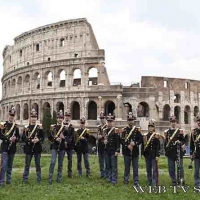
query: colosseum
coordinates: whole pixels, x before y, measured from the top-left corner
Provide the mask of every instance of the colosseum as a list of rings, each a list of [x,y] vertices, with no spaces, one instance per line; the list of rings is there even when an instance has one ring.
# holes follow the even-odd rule
[[[110,84],[109,78],[105,66],[105,53],[103,49],[99,49],[98,44],[91,26],[85,18],[69,20],[59,22],[43,26],[26,32],[14,38],[14,46],[5,46],[3,53],[2,99],[0,103],[0,114],[1,120],[6,120],[8,111],[10,107],[15,106],[17,113],[16,118],[16,122],[21,125],[28,123],[29,112],[34,107],[38,113],[38,123],[42,121],[44,108],[50,108],[51,112],[61,110],[71,109],[72,115],[72,121],[76,127],[81,116],[86,116],[87,120],[87,126],[95,131],[98,123],[98,113],[103,109],[106,114],[114,113],[116,117],[115,126],[121,127],[126,125],[126,115],[128,111],[133,111],[137,117],[137,122],[141,127],[143,132],[147,131],[147,125],[150,118],[156,119],[157,131],[163,132],[169,125],[169,116],[174,113],[177,118],[179,126],[188,134],[191,128],[195,126],[194,118],[199,111],[200,95],[200,82],[194,80],[163,77],[153,77],[145,76],[141,77],[141,83],[133,84],[129,86],[123,86],[122,84],[114,85]]]

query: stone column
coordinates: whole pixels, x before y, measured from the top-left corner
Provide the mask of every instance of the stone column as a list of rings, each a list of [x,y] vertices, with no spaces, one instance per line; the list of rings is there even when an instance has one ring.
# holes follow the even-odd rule
[[[38,119],[40,122],[41,124],[42,120],[42,111],[43,113],[42,101],[43,100],[39,99],[39,109],[38,107],[39,111],[39,114]]]
[[[184,124],[184,106],[181,106],[181,119],[180,120],[181,124]]]
[[[21,99],[20,102],[20,121],[22,124],[23,116],[23,108],[22,105],[23,107],[22,101]]]
[[[102,97],[100,95],[98,98],[98,113],[99,115],[102,110]],[[103,112],[104,112],[104,111],[103,110]]]
[[[117,113],[117,118],[115,119],[119,120],[122,120],[122,111],[121,107],[122,101],[122,95],[121,94],[117,96],[117,111],[116,115]]]

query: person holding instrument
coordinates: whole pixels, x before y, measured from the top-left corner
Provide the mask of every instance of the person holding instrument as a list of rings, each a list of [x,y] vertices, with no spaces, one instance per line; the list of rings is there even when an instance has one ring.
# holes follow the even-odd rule
[[[106,116],[107,124],[107,129],[106,127],[103,131],[105,148],[105,156],[106,164],[108,172],[108,176],[107,178],[108,182],[115,186],[117,184],[118,174],[118,155],[120,152],[120,136],[117,128],[114,127],[114,124],[115,116],[110,113]]]
[[[68,178],[72,178],[72,160],[74,145],[75,144],[74,137],[74,128],[71,122],[70,123],[71,114],[70,110],[67,110],[65,113],[65,115],[63,123],[65,127],[64,129],[65,143],[65,149],[67,157],[68,162],[67,164],[67,168]]]
[[[183,160],[183,156],[185,152],[185,140],[184,136],[183,131],[182,129],[177,128],[177,121],[175,116],[174,115],[170,117],[171,127],[167,130],[164,132],[165,138],[164,149],[165,147],[165,154],[167,158],[168,162],[168,169],[170,177],[172,182],[172,186],[182,185],[186,184],[184,182],[184,177]],[[175,162],[177,166],[177,175],[176,173],[175,166]]]
[[[36,123],[37,117],[37,113],[35,109],[32,109],[30,115],[30,124],[24,127],[23,133],[22,136],[22,140],[25,144],[24,146],[25,160],[25,166],[23,176],[23,183],[27,183],[28,179],[30,166],[33,156],[34,156],[35,161],[37,178],[37,182],[40,183],[41,181],[41,169],[40,162],[42,149],[42,145],[41,144],[44,140],[44,133],[42,125]]]
[[[193,129],[192,129],[191,133],[190,148],[190,155],[192,160],[194,160],[194,184],[195,186],[200,187],[199,171],[200,169],[200,117],[199,113],[196,117],[197,128]]]
[[[143,135],[142,154],[144,155],[145,159],[147,175],[148,183],[149,186],[158,186],[158,159],[160,155],[160,142],[159,138],[160,138],[159,134],[155,132],[155,124],[153,120],[150,120],[148,126],[148,133],[147,133]]]
[[[50,133],[48,138],[51,142],[51,146],[50,148],[52,153],[51,157],[51,161],[49,169],[49,174],[48,183],[52,185],[52,181],[54,169],[57,157],[58,154],[58,168],[57,179],[57,183],[60,183],[61,181],[62,175],[63,163],[65,152],[65,140],[64,133],[65,127],[63,123],[64,116],[62,110],[59,110],[61,111],[57,113],[57,124],[51,125],[50,129]]]
[[[78,176],[81,177],[82,177],[82,156],[83,154],[85,169],[86,167],[86,175],[89,179],[90,177],[90,171],[89,156],[88,142],[89,136],[89,128],[88,130],[85,126],[85,117],[84,117],[80,119],[80,128],[76,131],[75,136],[75,150],[77,154],[77,166]]]
[[[134,126],[134,122],[136,119],[132,112],[129,112],[127,116],[127,118],[128,126],[123,129],[122,131],[121,140],[122,148],[122,152],[124,159],[124,163],[125,167],[124,172],[124,184],[129,184],[130,168],[132,162],[133,171],[133,175],[134,185],[139,186],[138,164],[139,156],[139,145],[142,144],[143,140],[143,139],[142,135],[140,131],[140,127],[138,127]]]
[[[107,178],[107,170],[105,160],[105,147],[103,133],[103,128],[104,130],[107,126],[105,119],[105,116],[102,110],[100,113],[99,119],[100,117],[101,124],[99,125],[98,126],[97,139],[96,137],[97,145],[97,149],[99,164],[100,174],[100,178]]]
[[[4,185],[5,179],[5,174],[6,176],[6,184],[11,184],[11,180],[12,168],[15,155],[16,151],[16,144],[20,138],[19,134],[19,130],[18,126],[14,121],[15,114],[15,110],[14,107],[9,110],[9,114],[8,121],[0,123],[0,139],[2,140],[1,147],[1,159],[0,178],[0,187]]]

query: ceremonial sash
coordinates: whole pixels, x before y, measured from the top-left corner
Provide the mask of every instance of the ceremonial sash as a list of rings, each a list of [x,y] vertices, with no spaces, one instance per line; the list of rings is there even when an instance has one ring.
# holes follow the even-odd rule
[[[15,125],[15,124],[14,122],[11,128],[5,135],[6,136],[10,135],[10,134],[12,131]]]
[[[196,138],[194,142],[196,143],[200,138],[200,133],[197,138]]]
[[[114,127],[108,132],[107,136],[109,136],[111,132],[116,128]]]
[[[126,143],[127,141],[131,135],[133,131],[134,131],[136,126],[134,126],[129,133],[125,140]]]
[[[85,128],[82,132],[78,138],[78,140],[77,140],[75,145],[77,145],[78,142],[83,135],[87,129]]]
[[[145,146],[144,149],[145,150],[148,146],[151,140],[156,133],[153,133],[150,137]]]
[[[37,126],[37,124],[36,124],[33,129],[30,135],[31,136],[27,136],[30,138],[33,134]]]
[[[170,143],[176,134],[179,129],[177,128],[174,132],[172,136],[173,137],[170,137],[168,142],[166,146],[167,147],[168,147]]]
[[[62,125],[57,133],[55,137],[58,137],[60,133],[64,126],[63,123]]]

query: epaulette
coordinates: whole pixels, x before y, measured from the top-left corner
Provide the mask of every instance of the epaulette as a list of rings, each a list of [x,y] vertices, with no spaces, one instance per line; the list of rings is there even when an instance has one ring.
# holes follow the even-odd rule
[[[170,130],[168,129],[163,132],[166,133]]]
[[[0,125],[4,126],[6,122],[4,121],[5,122],[0,122]]]
[[[38,124],[39,128],[42,129],[43,129],[43,128],[42,124]]]
[[[100,125],[96,126],[99,128],[102,126]]]
[[[144,133],[143,136],[147,136],[148,133]]]
[[[29,125],[25,125],[24,128],[27,129]]]
[[[0,129],[4,129],[5,127],[4,126],[6,122],[0,122]]]
[[[78,130],[78,128],[76,128],[73,130],[77,132]]]
[[[50,130],[52,130],[54,128],[55,124],[51,124],[53,125],[50,125]]]

